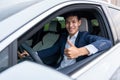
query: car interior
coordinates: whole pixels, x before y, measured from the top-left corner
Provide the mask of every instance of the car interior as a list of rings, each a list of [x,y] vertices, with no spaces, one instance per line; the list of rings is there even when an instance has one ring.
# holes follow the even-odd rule
[[[39,23],[36,25],[22,36],[18,39],[18,51],[23,52],[24,49],[31,55],[26,57],[22,59],[21,60],[18,56],[18,63],[22,61],[27,60],[38,62],[38,63],[47,65],[48,66],[52,67],[56,64],[57,64],[60,59],[59,54],[60,56],[59,52],[55,55],[51,55],[51,56],[44,58],[46,59],[40,59],[39,57],[35,57],[38,55],[34,55],[36,51],[38,51],[52,47],[59,39],[62,33],[63,35],[66,31],[65,26],[65,22],[64,17],[65,13],[63,13],[63,14],[55,16],[55,17],[43,24],[41,23]],[[107,33],[105,33],[105,29],[100,26],[103,26],[104,24],[104,23],[101,18],[99,13],[96,12],[91,10],[81,10],[77,11],[82,18],[81,17],[82,22],[79,30],[82,31],[87,31],[93,35],[97,35],[108,38],[109,40],[109,37]],[[104,52],[100,52],[100,53],[94,55],[88,56],[84,59],[83,60],[78,62],[73,65],[67,67],[60,70],[59,71],[65,74],[69,75],[73,73],[78,69],[81,68],[87,64],[98,56],[102,54]],[[103,24],[101,24],[102,22]]]

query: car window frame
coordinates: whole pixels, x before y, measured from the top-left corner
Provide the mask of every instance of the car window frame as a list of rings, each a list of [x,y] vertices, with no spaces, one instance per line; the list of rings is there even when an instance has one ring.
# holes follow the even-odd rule
[[[119,42],[119,35],[120,35],[119,33],[120,27],[119,27],[119,24],[120,24],[119,21],[116,21],[117,20],[116,18],[118,18],[119,19],[120,16],[119,16],[120,13],[119,12],[120,12],[120,8],[109,6],[107,8],[109,13],[109,17],[111,21],[111,25],[114,26],[114,28],[111,27],[111,30],[112,30],[113,34],[116,35],[114,36],[114,39],[116,39],[114,42],[116,42],[115,45],[117,42]],[[114,18],[115,20],[111,19]],[[113,16],[113,15],[115,15]],[[114,14],[113,13],[114,13]],[[116,38],[117,38],[117,39]]]
[[[77,4],[73,4],[75,5],[70,5],[65,7],[61,9],[61,7],[58,11],[52,12],[54,13],[48,14],[50,15],[45,17],[47,18],[45,18],[37,24],[36,23],[35,27],[31,27],[33,28],[31,29],[26,33],[25,32],[26,38],[22,40],[22,41],[28,38],[29,35],[26,34],[30,34],[32,31],[32,34],[30,35],[32,35],[40,29],[47,23],[49,23],[49,21],[50,21],[59,15],[60,15],[66,12],[74,10],[85,9],[94,9],[98,10],[98,11],[101,15],[99,15],[98,20],[99,23],[101,23],[100,27],[101,26],[106,26],[104,29],[102,27],[101,29],[103,29],[102,31],[104,31],[102,33],[107,34],[107,35],[103,35],[106,37],[110,38],[109,37],[111,36],[108,37],[108,35],[107,33],[104,33],[107,32],[106,29],[105,29],[107,26],[107,30],[109,29],[109,25],[105,23],[109,22],[108,21],[104,13],[101,6],[96,4],[91,4],[93,5],[89,4],[79,4],[81,5]],[[103,19],[100,18],[102,17],[100,16],[105,16],[105,18],[103,17]],[[112,38],[109,39],[113,40]],[[22,38],[22,37],[23,36],[19,37]],[[102,24],[101,22],[102,21]],[[103,22],[104,21],[106,22]]]
[[[48,16],[45,17],[47,18],[45,18],[35,26],[26,33],[25,34],[26,37],[21,37],[22,39],[23,40],[19,41],[20,43],[27,39],[30,35],[32,35],[40,29],[47,23],[51,20],[59,15],[60,15],[66,12],[74,10],[87,9],[85,10],[89,9],[93,9],[97,10],[100,15],[97,17],[99,23],[104,23],[99,26],[105,26],[102,30],[104,31],[101,33],[106,34],[107,34],[107,35],[104,35],[104,37],[108,38],[113,41],[113,39],[109,36],[111,35],[113,34],[110,34],[108,35],[107,31],[108,33],[109,31],[108,32],[109,28],[109,25],[105,22],[107,22],[107,20],[103,11],[102,7],[99,5],[97,5],[93,4],[95,5],[87,4],[81,4],[83,5],[79,4],[75,4],[73,5],[67,6],[63,8],[58,10],[59,11],[56,11]],[[69,72],[70,73],[66,73],[69,74],[67,75],[75,73],[76,70],[74,70],[76,69],[72,70],[72,67]],[[94,59],[97,57],[99,56],[96,56],[98,55],[94,56]],[[90,62],[88,61],[89,62],[85,62],[88,64]],[[91,62],[93,59],[93,58],[90,60]],[[82,64],[79,68],[82,66],[83,68],[83,66]],[[65,73],[64,71],[63,73]],[[103,18],[100,18],[101,17]]]
[[[6,47],[6,48],[1,51],[2,52],[6,50],[7,49],[6,53],[7,52],[6,54],[8,54],[8,58],[7,61],[8,59],[7,63],[8,62],[6,67],[1,68],[0,71],[1,72],[14,65],[17,64],[17,40],[15,40],[10,44]]]

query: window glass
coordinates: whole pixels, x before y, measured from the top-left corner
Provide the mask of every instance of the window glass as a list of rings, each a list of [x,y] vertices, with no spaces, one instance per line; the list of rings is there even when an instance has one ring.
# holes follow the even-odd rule
[[[60,28],[65,28],[65,21],[64,17],[57,17],[57,18],[60,23],[62,27]]]
[[[92,24],[92,29],[90,30],[91,34],[99,35],[100,32],[100,27],[97,19],[93,19],[91,20],[91,24]],[[91,31],[92,30],[92,31]]]
[[[92,19],[91,22],[92,22],[92,26],[97,26],[95,27],[99,26],[99,24],[97,20],[98,19]]]
[[[4,49],[1,53],[0,51],[0,71],[1,71],[8,67],[8,48]]]

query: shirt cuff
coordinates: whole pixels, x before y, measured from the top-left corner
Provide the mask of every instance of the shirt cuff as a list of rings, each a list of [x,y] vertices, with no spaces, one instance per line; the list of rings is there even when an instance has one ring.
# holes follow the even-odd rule
[[[88,56],[96,53],[97,51],[98,53],[98,49],[93,45],[92,44],[85,46],[85,49],[86,47],[89,52]]]
[[[38,55],[38,52],[36,52],[34,53]]]

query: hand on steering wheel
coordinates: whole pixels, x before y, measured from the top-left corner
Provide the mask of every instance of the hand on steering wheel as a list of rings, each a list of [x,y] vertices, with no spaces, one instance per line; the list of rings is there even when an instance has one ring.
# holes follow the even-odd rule
[[[18,57],[21,59],[27,56],[29,56],[28,52],[25,50],[23,52],[19,52],[18,50]]]
[[[38,63],[43,64],[45,64],[43,62],[33,49],[26,43],[22,43],[22,45],[21,45],[28,53],[32,58],[32,59]],[[26,56],[26,53],[25,54]]]

